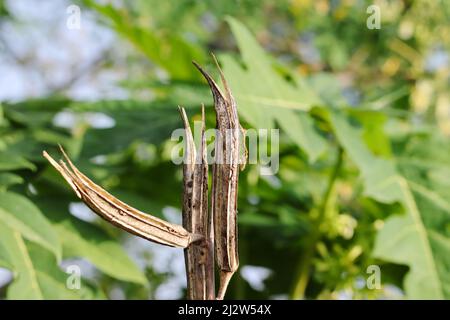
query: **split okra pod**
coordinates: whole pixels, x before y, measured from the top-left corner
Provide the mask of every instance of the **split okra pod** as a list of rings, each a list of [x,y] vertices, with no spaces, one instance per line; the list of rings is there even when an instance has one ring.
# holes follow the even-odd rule
[[[220,74],[225,93],[222,92],[216,83],[208,73],[200,66],[194,62],[194,64],[199,70],[208,82],[213,96],[216,115],[216,124],[215,151],[213,168],[211,205],[213,216],[215,248],[216,261],[220,272],[220,284],[217,299],[223,299],[232,276],[236,271],[239,265],[238,244],[237,211],[238,180],[240,165],[243,161],[241,153],[240,142],[240,134],[244,132],[239,122],[236,103],[234,98],[222,72],[216,61]]]

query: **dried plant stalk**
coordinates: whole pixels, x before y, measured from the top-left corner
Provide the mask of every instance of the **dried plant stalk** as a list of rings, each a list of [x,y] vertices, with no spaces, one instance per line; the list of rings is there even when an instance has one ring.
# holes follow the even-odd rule
[[[184,108],[179,107],[180,112],[185,128],[185,162],[183,168],[183,181],[184,185],[183,198],[183,226],[190,232],[197,234],[203,235],[203,240],[192,244],[185,249],[185,254],[187,281],[188,299],[199,300],[211,300],[215,298],[214,285],[214,267],[212,219],[208,212],[208,165],[206,157],[205,122],[204,106],[202,106],[202,120],[201,139],[198,154],[196,151],[194,140]]]
[[[133,234],[154,242],[169,246],[176,247],[186,248],[192,243],[203,239],[203,236],[189,232],[181,226],[167,222],[163,220],[140,211],[122,202],[94,183],[75,167],[62,148],[60,148],[69,166],[63,161],[57,162],[44,151],[43,154],[52,165],[58,170],[75,192],[77,196],[87,204],[93,211],[106,220],[115,225]]]
[[[212,212],[213,210],[216,261],[220,270],[220,284],[217,296],[217,299],[223,299],[229,283],[239,264],[238,251],[237,206],[238,180],[240,157],[240,133],[243,129],[240,125],[238,116],[236,103],[221,70],[216,61],[225,91],[225,96],[210,75],[194,62],[194,64],[206,79],[210,87],[214,99],[214,103],[216,114],[216,125],[217,131],[215,143],[215,157],[213,167],[212,190]]]

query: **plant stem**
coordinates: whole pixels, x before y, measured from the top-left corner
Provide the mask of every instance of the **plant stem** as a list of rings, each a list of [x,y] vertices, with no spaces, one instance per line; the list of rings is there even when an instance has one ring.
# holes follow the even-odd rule
[[[305,293],[310,277],[310,270],[315,251],[316,246],[321,237],[319,228],[325,216],[327,205],[333,190],[342,165],[343,151],[341,147],[339,147],[336,161],[329,179],[326,191],[319,209],[319,214],[313,224],[313,229],[307,242],[307,247],[301,257],[297,269],[297,274],[291,294],[291,299],[304,299]]]

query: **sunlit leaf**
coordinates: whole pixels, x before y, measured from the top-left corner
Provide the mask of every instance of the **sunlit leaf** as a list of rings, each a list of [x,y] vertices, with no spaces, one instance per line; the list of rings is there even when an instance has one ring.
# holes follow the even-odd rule
[[[224,72],[239,106],[238,110],[246,121],[256,128],[269,129],[274,128],[274,122],[278,123],[294,143],[298,144],[307,154],[311,161],[315,161],[324,151],[326,147],[325,141],[315,128],[312,120],[307,112],[313,105],[321,102],[299,77],[290,82],[274,70],[272,62],[250,32],[243,24],[232,18],[228,18],[229,23],[238,44],[244,65],[240,65],[238,61],[228,56],[221,57]]]
[[[7,295],[8,299],[29,299],[34,300],[39,299],[85,299],[102,298],[100,294],[93,291],[84,283],[80,281],[80,288],[69,289],[67,285],[67,280],[69,275],[60,270],[56,263],[55,259],[51,253],[35,244],[25,241],[19,232],[15,231],[4,225],[0,224],[0,232],[2,239],[0,243],[0,258],[6,261],[14,275],[14,279],[12,283],[8,288]]]
[[[106,274],[119,280],[132,282],[144,285],[148,284],[145,276],[127,255],[122,247],[110,236],[98,227],[74,218],[68,213],[64,211],[56,212],[53,205],[53,209],[49,207],[45,214],[49,218],[61,239],[63,248],[63,257],[66,258],[78,257],[87,259],[101,271]]]
[[[408,298],[417,299],[441,299],[448,298],[450,294],[448,276],[450,269],[445,249],[450,244],[450,240],[436,232],[438,226],[440,230],[449,221],[447,212],[447,221],[437,218],[437,226],[429,223],[429,217],[430,207],[421,206],[416,195],[412,192],[410,186],[406,180],[398,174],[394,164],[388,160],[379,158],[373,155],[364,143],[358,130],[351,125],[343,115],[333,112],[330,117],[334,130],[340,142],[345,150],[358,167],[361,173],[366,194],[371,197],[381,202],[391,202],[396,201],[402,204],[405,212],[388,218],[377,236],[373,256],[394,263],[409,265],[410,269],[404,280],[404,285]]]
[[[59,260],[61,256],[61,246],[58,237],[50,224],[35,205],[26,198],[18,194],[9,192],[0,192],[0,224],[7,226],[29,241],[36,242],[53,253],[57,258]],[[2,234],[0,232],[0,239],[2,238]]]

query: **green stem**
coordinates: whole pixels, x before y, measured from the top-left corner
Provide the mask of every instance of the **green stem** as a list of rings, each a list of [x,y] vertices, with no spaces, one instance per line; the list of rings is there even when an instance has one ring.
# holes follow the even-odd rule
[[[307,247],[301,257],[297,269],[297,274],[291,294],[291,299],[304,299],[305,293],[310,277],[310,270],[315,251],[317,244],[320,239],[320,230],[319,228],[325,216],[327,206],[342,165],[343,151],[341,147],[339,147],[336,162],[334,166],[332,174],[330,176],[323,200],[319,208],[319,214],[317,218],[314,222],[313,229],[307,243]]]

